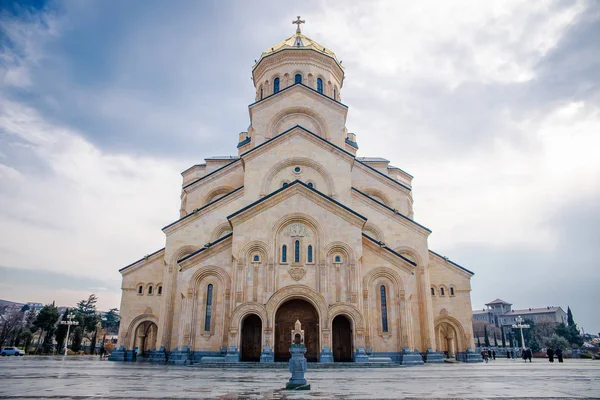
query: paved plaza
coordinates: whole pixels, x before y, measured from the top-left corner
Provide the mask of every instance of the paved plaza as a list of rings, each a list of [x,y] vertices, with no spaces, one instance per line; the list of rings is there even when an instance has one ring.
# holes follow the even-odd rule
[[[2,357],[0,361],[0,398],[23,399],[35,398],[76,399],[98,398],[103,399],[147,398],[166,399],[220,398],[225,399],[248,398],[274,399],[315,398],[502,398],[600,398],[600,361],[568,360],[563,364],[551,364],[544,360],[536,360],[531,364],[516,360],[501,359],[488,363],[427,365],[420,367],[373,369],[356,368],[346,369],[309,369],[306,376],[312,386],[310,392],[291,392],[282,389],[290,375],[285,369],[222,369],[109,362],[90,357],[71,357],[64,360],[60,357]]]

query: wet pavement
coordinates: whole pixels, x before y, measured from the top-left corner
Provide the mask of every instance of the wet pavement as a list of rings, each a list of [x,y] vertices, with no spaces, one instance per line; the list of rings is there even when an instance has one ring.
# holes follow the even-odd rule
[[[522,398],[600,398],[600,362],[588,360],[567,360],[562,364],[551,364],[544,360],[536,360],[531,364],[516,360],[499,359],[491,363],[426,365],[420,367],[379,369],[309,369],[306,376],[313,389],[308,392],[292,392],[283,389],[290,375],[285,369],[222,369],[109,362],[90,357],[27,357],[0,357],[0,398],[23,399],[37,398],[66,399],[180,399],[213,398],[227,399],[248,398],[272,399],[327,398],[440,398]]]

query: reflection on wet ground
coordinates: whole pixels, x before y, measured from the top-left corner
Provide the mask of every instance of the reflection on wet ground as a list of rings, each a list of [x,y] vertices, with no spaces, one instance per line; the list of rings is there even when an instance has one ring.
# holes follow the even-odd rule
[[[145,363],[115,363],[93,357],[72,357],[65,359],[61,357],[0,357],[0,398],[22,399],[41,398],[64,399],[129,399],[184,399],[207,398],[233,399],[248,398],[266,399],[333,398],[337,399],[356,398],[439,398],[517,398],[521,399],[554,398],[600,398],[600,362],[585,360],[567,360],[562,364],[551,364],[544,360],[536,360],[531,364],[516,360],[501,359],[485,364],[446,364],[407,368],[364,369],[358,368],[309,370],[306,375],[313,389],[308,392],[296,392],[283,390],[290,373],[282,369],[208,369],[193,367],[156,365]]]

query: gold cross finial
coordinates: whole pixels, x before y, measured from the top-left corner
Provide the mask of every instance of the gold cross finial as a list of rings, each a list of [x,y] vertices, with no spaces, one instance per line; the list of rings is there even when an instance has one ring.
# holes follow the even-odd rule
[[[297,16],[297,20],[291,22],[294,24],[297,24],[296,34],[300,34],[301,33],[300,24],[306,23],[305,22],[305,21],[300,19],[300,16]]]

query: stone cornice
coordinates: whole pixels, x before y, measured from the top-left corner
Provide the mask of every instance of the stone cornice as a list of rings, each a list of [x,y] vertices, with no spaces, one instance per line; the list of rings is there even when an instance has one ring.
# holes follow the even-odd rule
[[[283,49],[283,50],[273,53],[261,58],[258,64],[256,64],[252,71],[253,80],[263,75],[272,68],[287,63],[304,63],[311,62],[320,68],[329,69],[342,85],[344,77],[344,71],[333,58],[314,49]],[[255,81],[255,86],[260,83]]]
[[[402,256],[383,244],[379,242],[375,239],[363,233],[363,246],[371,250],[376,254],[385,260],[407,272],[413,274],[416,264]]]
[[[431,233],[432,231],[424,226],[419,224],[418,223],[390,207],[377,200],[357,189],[352,186],[352,196],[371,208],[397,221],[404,226],[413,231],[427,238]]]
[[[157,259],[164,258],[164,252],[165,248],[162,248],[126,266],[118,270],[123,275],[129,274],[137,269],[157,260]]]
[[[469,277],[473,276],[475,273],[465,268],[443,256],[429,249],[429,253],[433,258],[436,261],[440,264],[446,266],[455,270],[463,275]]]
[[[361,170],[366,172],[381,182],[396,190],[400,189],[403,193],[408,194],[411,192],[411,188],[397,181],[381,172],[358,160],[357,159],[353,166],[358,166]]]
[[[168,235],[172,233],[207,214],[211,213],[212,211],[237,199],[244,196],[244,187],[242,186],[209,203],[202,207],[195,209],[191,213],[168,225],[162,228],[163,232]]]
[[[341,158],[346,160],[351,163],[354,163],[354,155],[313,133],[301,126],[297,125],[264,142],[250,150],[240,155],[240,158],[244,163],[254,158],[285,141],[285,140],[294,135],[301,135],[305,137],[310,141],[330,151],[331,150]]]
[[[347,118],[348,106],[332,98],[309,87],[302,83],[295,83],[282,89],[278,92],[270,95],[249,105],[249,116],[252,121],[254,111],[258,111],[269,106],[275,101],[279,102],[284,98],[290,96],[299,91],[312,96],[323,104],[334,110],[342,110],[344,113],[344,118]]]
[[[233,227],[240,224],[265,210],[274,206],[296,195],[301,195],[352,224],[362,229],[367,219],[361,215],[326,195],[313,188],[309,187],[301,181],[295,180],[287,186],[279,189],[234,213],[227,217]]]
[[[207,183],[220,178],[229,173],[239,165],[241,167],[241,161],[239,158],[227,164],[189,183],[182,188],[188,194],[202,186],[197,183]]]
[[[185,270],[192,266],[197,264],[213,256],[232,246],[232,238],[234,234],[230,233],[222,237],[211,243],[207,243],[204,247],[188,255],[177,261],[177,262],[181,268],[181,272]]]

